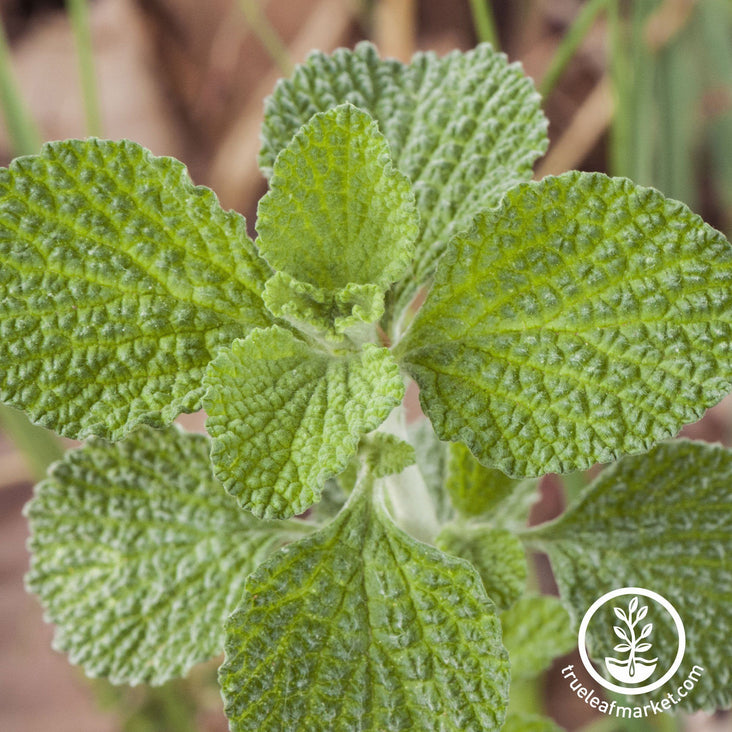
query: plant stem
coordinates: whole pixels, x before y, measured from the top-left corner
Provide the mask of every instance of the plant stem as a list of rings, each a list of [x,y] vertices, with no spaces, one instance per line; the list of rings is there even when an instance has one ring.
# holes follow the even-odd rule
[[[440,526],[432,499],[423,478],[416,465],[411,465],[397,475],[391,475],[384,478],[385,491],[395,522],[405,530],[421,541],[432,542],[439,532]],[[406,418],[403,406],[397,406],[381,427],[381,431],[394,435],[407,442]]]
[[[258,39],[276,65],[283,76],[288,77],[292,72],[293,66],[289,56],[289,52],[279,35],[268,19],[258,0],[238,0],[239,6],[248,26]]]
[[[40,146],[40,136],[20,94],[16,80],[12,70],[10,53],[4,28],[0,17],[0,103],[12,146],[16,154],[30,154],[37,151]]]
[[[492,8],[489,0],[470,0],[470,3],[476,34],[480,42],[489,42],[496,50],[500,50],[500,44]]]
[[[544,98],[548,97],[571,59],[589,31],[600,12],[604,10],[610,2],[615,2],[615,0],[589,0],[582,8],[572,25],[562,40],[539,86],[539,90]]]
[[[86,119],[87,133],[92,136],[100,136],[102,128],[95,73],[92,42],[88,10],[86,0],[67,0],[67,7],[75,40],[79,65],[79,71]]]

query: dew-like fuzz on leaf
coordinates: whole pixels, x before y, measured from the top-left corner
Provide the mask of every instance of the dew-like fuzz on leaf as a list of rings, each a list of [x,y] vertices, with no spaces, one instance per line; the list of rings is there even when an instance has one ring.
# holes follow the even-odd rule
[[[32,562],[26,579],[29,589],[40,597],[49,620],[56,624],[55,647],[68,653],[71,662],[82,666],[88,675],[106,677],[115,683],[161,683],[184,674],[195,664],[215,656],[224,649],[224,621],[240,601],[247,575],[273,550],[310,530],[303,522],[261,522],[240,509],[211,474],[208,437],[184,433],[175,426],[159,432],[142,426],[121,442],[111,444],[95,438],[78,450],[69,451],[38,487],[26,510],[30,522]]]
[[[49,143],[39,155],[17,158],[0,176],[0,399],[25,411],[35,421],[73,438],[93,434],[118,440],[137,424],[166,425],[179,413],[195,411],[200,405],[204,369],[219,349],[256,327],[272,323],[260,296],[270,272],[246,234],[245,220],[237,213],[223,211],[211,190],[193,185],[180,161],[154,156],[135,143],[92,140]]]
[[[213,439],[212,458],[215,474],[244,507],[262,518],[285,518],[302,512],[319,499],[325,480],[342,472],[357,448],[362,435],[378,427],[401,400],[404,386],[398,367],[387,349],[369,343],[357,354],[337,357],[316,351],[284,329],[276,326],[265,330],[256,330],[247,339],[237,341],[211,364],[206,377],[208,389],[204,402],[208,418],[206,426]]]
[[[420,228],[412,277],[402,287],[407,295],[433,271],[436,262],[451,236],[467,227],[472,217],[480,210],[496,205],[507,190],[531,177],[532,162],[547,149],[546,120],[541,111],[539,95],[518,64],[508,64],[505,56],[483,44],[466,53],[454,52],[441,59],[432,53],[417,53],[408,67],[394,60],[380,60],[373,44],[360,43],[355,50],[339,49],[330,56],[315,51],[289,80],[280,81],[266,104],[260,164],[266,175],[270,175],[279,154],[311,116],[347,102],[366,111],[375,119],[389,143],[395,165],[411,180],[420,214]]]
[[[724,237],[681,204],[624,179],[575,172],[512,189],[498,208],[477,217],[471,230],[452,240],[427,299],[399,347],[406,368],[420,384],[422,404],[441,439],[465,442],[481,462],[517,477],[574,471],[644,450],[698,418],[729,391],[732,378],[732,248]]]
[[[695,664],[706,670],[682,704],[687,709],[728,708],[732,703],[732,452],[720,446],[684,441],[660,444],[646,455],[627,457],[603,471],[558,520],[528,532],[526,538],[549,555],[561,594],[578,622],[593,602],[605,593],[621,587],[641,587],[661,594],[675,607],[685,625],[686,651],[676,678],[684,681]],[[676,632],[668,616],[661,614],[653,620],[653,651],[661,667],[670,668],[676,649]],[[610,655],[617,638],[610,632],[607,637],[591,636],[591,653],[598,658]]]
[[[242,604],[227,623],[226,660],[220,671],[220,681],[232,732],[328,730],[451,732],[489,732],[502,726],[508,692],[509,670],[494,606],[486,596],[477,573],[467,563],[411,538],[395,526],[379,501],[373,502],[369,486],[362,483],[335,521],[317,533],[276,553],[250,577]]]

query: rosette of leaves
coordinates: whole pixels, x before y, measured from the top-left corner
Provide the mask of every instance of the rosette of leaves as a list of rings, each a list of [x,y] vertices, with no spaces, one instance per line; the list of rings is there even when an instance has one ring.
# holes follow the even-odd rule
[[[28,506],[33,557],[28,582],[57,628],[55,644],[89,673],[128,683],[162,683],[226,649],[220,680],[232,730],[479,730],[553,728],[546,720],[506,710],[511,669],[518,680],[533,676],[573,644],[572,620],[558,599],[526,594],[526,543],[548,550],[572,616],[611,578],[674,595],[703,583],[708,603],[684,606],[696,624],[688,639],[697,657],[716,669],[688,702],[691,707],[729,703],[729,507],[728,452],[673,442],[640,456],[728,393],[732,371],[732,247],[684,206],[627,180],[580,172],[530,183],[532,162],[546,149],[546,123],[530,80],[487,45],[443,57],[419,53],[410,65],[380,59],[371,45],[327,55],[315,53],[274,91],[266,106],[261,164],[271,186],[259,206],[254,242],[241,215],[221,209],[212,191],[192,184],[180,162],[154,156],[134,143],[97,140],[54,142],[0,172],[0,398],[49,428],[87,443],[54,466]],[[618,459],[555,525],[525,530],[538,476]],[[416,380],[429,425],[394,436],[407,378]],[[209,436],[187,434],[169,425],[177,415],[205,407]],[[622,558],[601,552],[607,533],[623,547]],[[410,323],[412,297],[429,287],[425,303]],[[662,569],[689,556],[689,573]],[[632,508],[650,495],[655,513]],[[701,464],[705,480],[689,480]]]

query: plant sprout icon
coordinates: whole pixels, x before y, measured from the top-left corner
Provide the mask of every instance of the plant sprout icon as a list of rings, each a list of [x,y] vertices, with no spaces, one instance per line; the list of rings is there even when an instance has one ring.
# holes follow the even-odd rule
[[[658,658],[646,659],[639,655],[651,649],[652,644],[644,641],[652,633],[653,623],[646,623],[640,632],[636,635],[636,626],[646,617],[649,607],[645,605],[638,608],[639,602],[638,597],[633,597],[629,603],[627,615],[621,607],[613,607],[615,614],[624,624],[625,628],[617,625],[613,627],[615,634],[622,642],[614,646],[613,650],[621,653],[628,652],[628,659],[620,660],[610,657],[605,657],[605,665],[611,675],[616,679],[625,683],[638,683],[647,680],[655,671]]]

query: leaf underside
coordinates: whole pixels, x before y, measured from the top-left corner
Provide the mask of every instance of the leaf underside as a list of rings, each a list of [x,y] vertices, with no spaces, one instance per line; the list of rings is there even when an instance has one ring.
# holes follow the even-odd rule
[[[686,653],[675,679],[684,680],[695,663],[706,670],[682,705],[688,709],[728,708],[732,703],[732,493],[732,452],[719,446],[683,441],[658,445],[646,455],[625,458],[603,472],[558,521],[539,528],[531,538],[548,553],[563,597],[578,620],[592,603],[605,592],[622,587],[642,587],[662,594],[676,608],[686,628]],[[653,655],[659,657],[659,667],[669,668],[676,650],[676,635],[666,614],[653,619]],[[611,631],[602,637],[591,637],[591,653],[599,658],[610,654],[616,639]],[[609,614],[606,625],[610,631],[615,617]]]
[[[272,321],[259,296],[270,271],[247,236],[244,219],[237,213],[223,211],[211,190],[193,186],[182,164],[170,158],[157,158],[135,143],[94,140],[49,143],[39,155],[17,158],[0,176],[0,399],[25,411],[32,420],[74,439],[94,434],[118,440],[140,422],[162,427],[181,412],[195,411],[200,405],[204,369],[220,347]]]
[[[478,216],[471,231],[455,238],[443,258],[431,291],[399,348],[404,366],[419,383],[422,405],[441,439],[465,442],[482,463],[518,477],[573,471],[642,451],[699,417],[729,391],[732,362],[732,249],[726,239],[679,203],[624,179],[575,172],[514,188],[497,209]]]
[[[519,182],[530,179],[533,162],[547,149],[546,120],[540,108],[540,97],[518,64],[508,64],[505,56],[483,44],[466,53],[454,52],[440,59],[433,53],[416,53],[409,67],[394,60],[380,60],[373,44],[360,43],[354,51],[339,48],[330,56],[315,51],[290,79],[280,81],[265,106],[260,167],[269,177],[278,154],[288,145],[298,129],[315,114],[347,102],[368,112],[378,122],[379,128],[388,141],[396,167],[411,180],[420,214],[420,229],[411,276],[401,287],[408,294],[429,276],[450,237],[465,228],[477,211],[496,205],[504,193]]]
[[[216,476],[243,507],[264,518],[285,518],[302,512],[319,499],[326,479],[341,472],[356,451],[361,435],[378,427],[401,400],[404,387],[398,368],[387,350],[368,343],[359,354],[337,358],[315,351],[284,329],[276,327],[255,331],[245,340],[237,341],[211,364],[206,379],[209,388],[204,403],[208,416],[206,427],[214,441],[211,456]]]
[[[144,427],[115,445],[94,439],[55,465],[48,479],[39,484],[26,510],[30,522],[32,561],[26,580],[28,588],[39,596],[49,620],[56,624],[54,645],[91,676],[103,676],[115,683],[160,683],[185,674],[194,664],[208,659],[224,650],[223,622],[240,600],[247,575],[273,550],[309,529],[300,522],[263,522],[242,511],[211,475],[208,437],[184,433],[174,426],[158,432]]]
[[[276,729],[291,732],[313,729],[357,730],[451,730],[463,732],[499,730],[504,719],[509,673],[495,610],[483,590],[478,576],[468,564],[414,540],[395,527],[381,505],[372,503],[369,493],[360,486],[336,521],[312,536],[277,553],[250,578],[242,604],[227,623],[226,660],[220,671],[220,681],[232,732]]]

